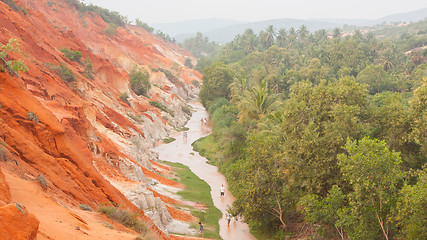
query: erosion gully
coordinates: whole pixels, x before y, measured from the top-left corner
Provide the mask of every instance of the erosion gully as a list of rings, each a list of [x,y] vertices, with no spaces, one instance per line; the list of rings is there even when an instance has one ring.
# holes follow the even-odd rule
[[[187,137],[183,137],[184,132],[176,132],[173,136],[176,140],[171,143],[159,145],[155,149],[158,151],[160,160],[180,163],[189,167],[191,171],[201,179],[208,183],[211,188],[211,195],[215,206],[222,212],[223,216],[219,221],[220,231],[220,236],[225,240],[255,240],[256,238],[250,234],[248,225],[240,221],[236,221],[232,220],[229,226],[227,226],[226,216],[227,208],[230,207],[235,199],[232,195],[227,186],[227,182],[224,176],[219,172],[217,167],[207,163],[207,159],[201,156],[193,150],[192,143],[198,139],[206,136],[211,133],[211,128],[207,125],[201,124],[200,119],[209,117],[206,111],[200,103],[190,103],[194,111],[191,118],[185,126],[190,129],[187,132]],[[226,187],[225,196],[220,196],[220,188],[222,184]]]

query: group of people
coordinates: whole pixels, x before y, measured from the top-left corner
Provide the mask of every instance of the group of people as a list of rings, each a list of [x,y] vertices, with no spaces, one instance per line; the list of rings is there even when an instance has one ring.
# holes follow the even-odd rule
[[[228,226],[228,228],[233,217],[232,216],[230,213],[226,213],[226,218]],[[220,190],[220,197],[225,196],[225,189],[224,185],[221,185]]]
[[[200,122],[201,120],[201,125],[207,125],[207,118],[201,118],[201,119]]]

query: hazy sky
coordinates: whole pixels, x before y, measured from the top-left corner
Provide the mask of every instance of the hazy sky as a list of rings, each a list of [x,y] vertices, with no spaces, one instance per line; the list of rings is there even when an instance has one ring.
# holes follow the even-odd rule
[[[244,21],[253,21],[280,18],[295,18],[299,19],[322,18],[353,18],[376,19],[392,14],[412,11],[427,8],[427,0],[296,0],[292,1],[284,0],[84,0],[84,2],[94,4],[112,10],[117,11],[122,15],[126,16],[131,20],[138,18],[147,23],[174,22],[194,19],[223,18]]]

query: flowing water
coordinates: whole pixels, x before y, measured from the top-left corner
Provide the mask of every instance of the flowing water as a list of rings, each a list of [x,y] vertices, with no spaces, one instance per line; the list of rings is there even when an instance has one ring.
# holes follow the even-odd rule
[[[187,136],[185,137],[183,132],[178,132],[173,136],[176,140],[168,144],[163,144],[155,148],[159,153],[159,159],[161,160],[180,163],[189,167],[191,171],[197,175],[201,179],[208,183],[211,188],[211,195],[215,206],[223,213],[223,217],[219,220],[220,230],[220,236],[225,240],[255,240],[255,238],[250,234],[248,225],[240,221],[234,221],[233,219],[228,227],[225,216],[227,208],[232,205],[232,204],[235,199],[228,189],[225,177],[218,171],[217,167],[206,163],[207,160],[194,151],[191,145],[194,141],[210,134],[211,130],[209,126],[202,124],[200,120],[208,117],[208,114],[200,103],[192,103],[191,105],[195,111],[186,125],[189,129],[187,132]],[[220,189],[221,185],[225,185],[225,196],[220,196]]]

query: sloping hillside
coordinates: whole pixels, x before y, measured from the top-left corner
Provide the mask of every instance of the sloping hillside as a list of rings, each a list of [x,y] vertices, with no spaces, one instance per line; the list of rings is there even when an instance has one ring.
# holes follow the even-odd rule
[[[169,240],[169,229],[193,219],[189,214],[171,209],[167,202],[169,198],[156,192],[164,187],[180,189],[180,185],[156,174],[150,160],[156,157],[150,150],[157,141],[167,136],[171,130],[183,126],[191,113],[186,101],[196,97],[201,76],[198,72],[183,66],[186,58],[194,59],[191,54],[172,43],[167,43],[136,26],[112,27],[93,11],[83,11],[76,5],[69,5],[75,1],[17,0],[15,10],[0,0],[0,41],[4,46],[11,39],[17,39],[21,50],[9,52],[6,60],[23,60],[30,70],[14,77],[6,71],[0,73],[0,151],[1,155],[0,190],[0,215],[10,217],[9,227],[16,219],[17,229],[0,231],[1,239],[21,239],[11,232],[25,233],[17,223],[22,221],[12,215],[10,208],[16,202],[28,208],[22,212],[33,224],[28,236],[36,234],[39,239],[65,239],[69,233],[81,234],[81,239],[99,239],[99,229],[101,215],[80,210],[77,206],[84,204],[95,208],[102,204],[120,206],[140,213],[154,235]],[[136,95],[131,89],[128,73],[137,68],[148,73],[151,87],[145,95]],[[64,54],[65,50],[81,52],[82,58],[78,61],[72,61]],[[119,228],[101,227],[108,236],[121,235]],[[134,239],[136,233],[127,229],[119,239]],[[154,108],[154,102],[167,109]],[[67,76],[75,75],[75,79],[64,77],[64,70]],[[92,64],[92,72],[88,63]]]

